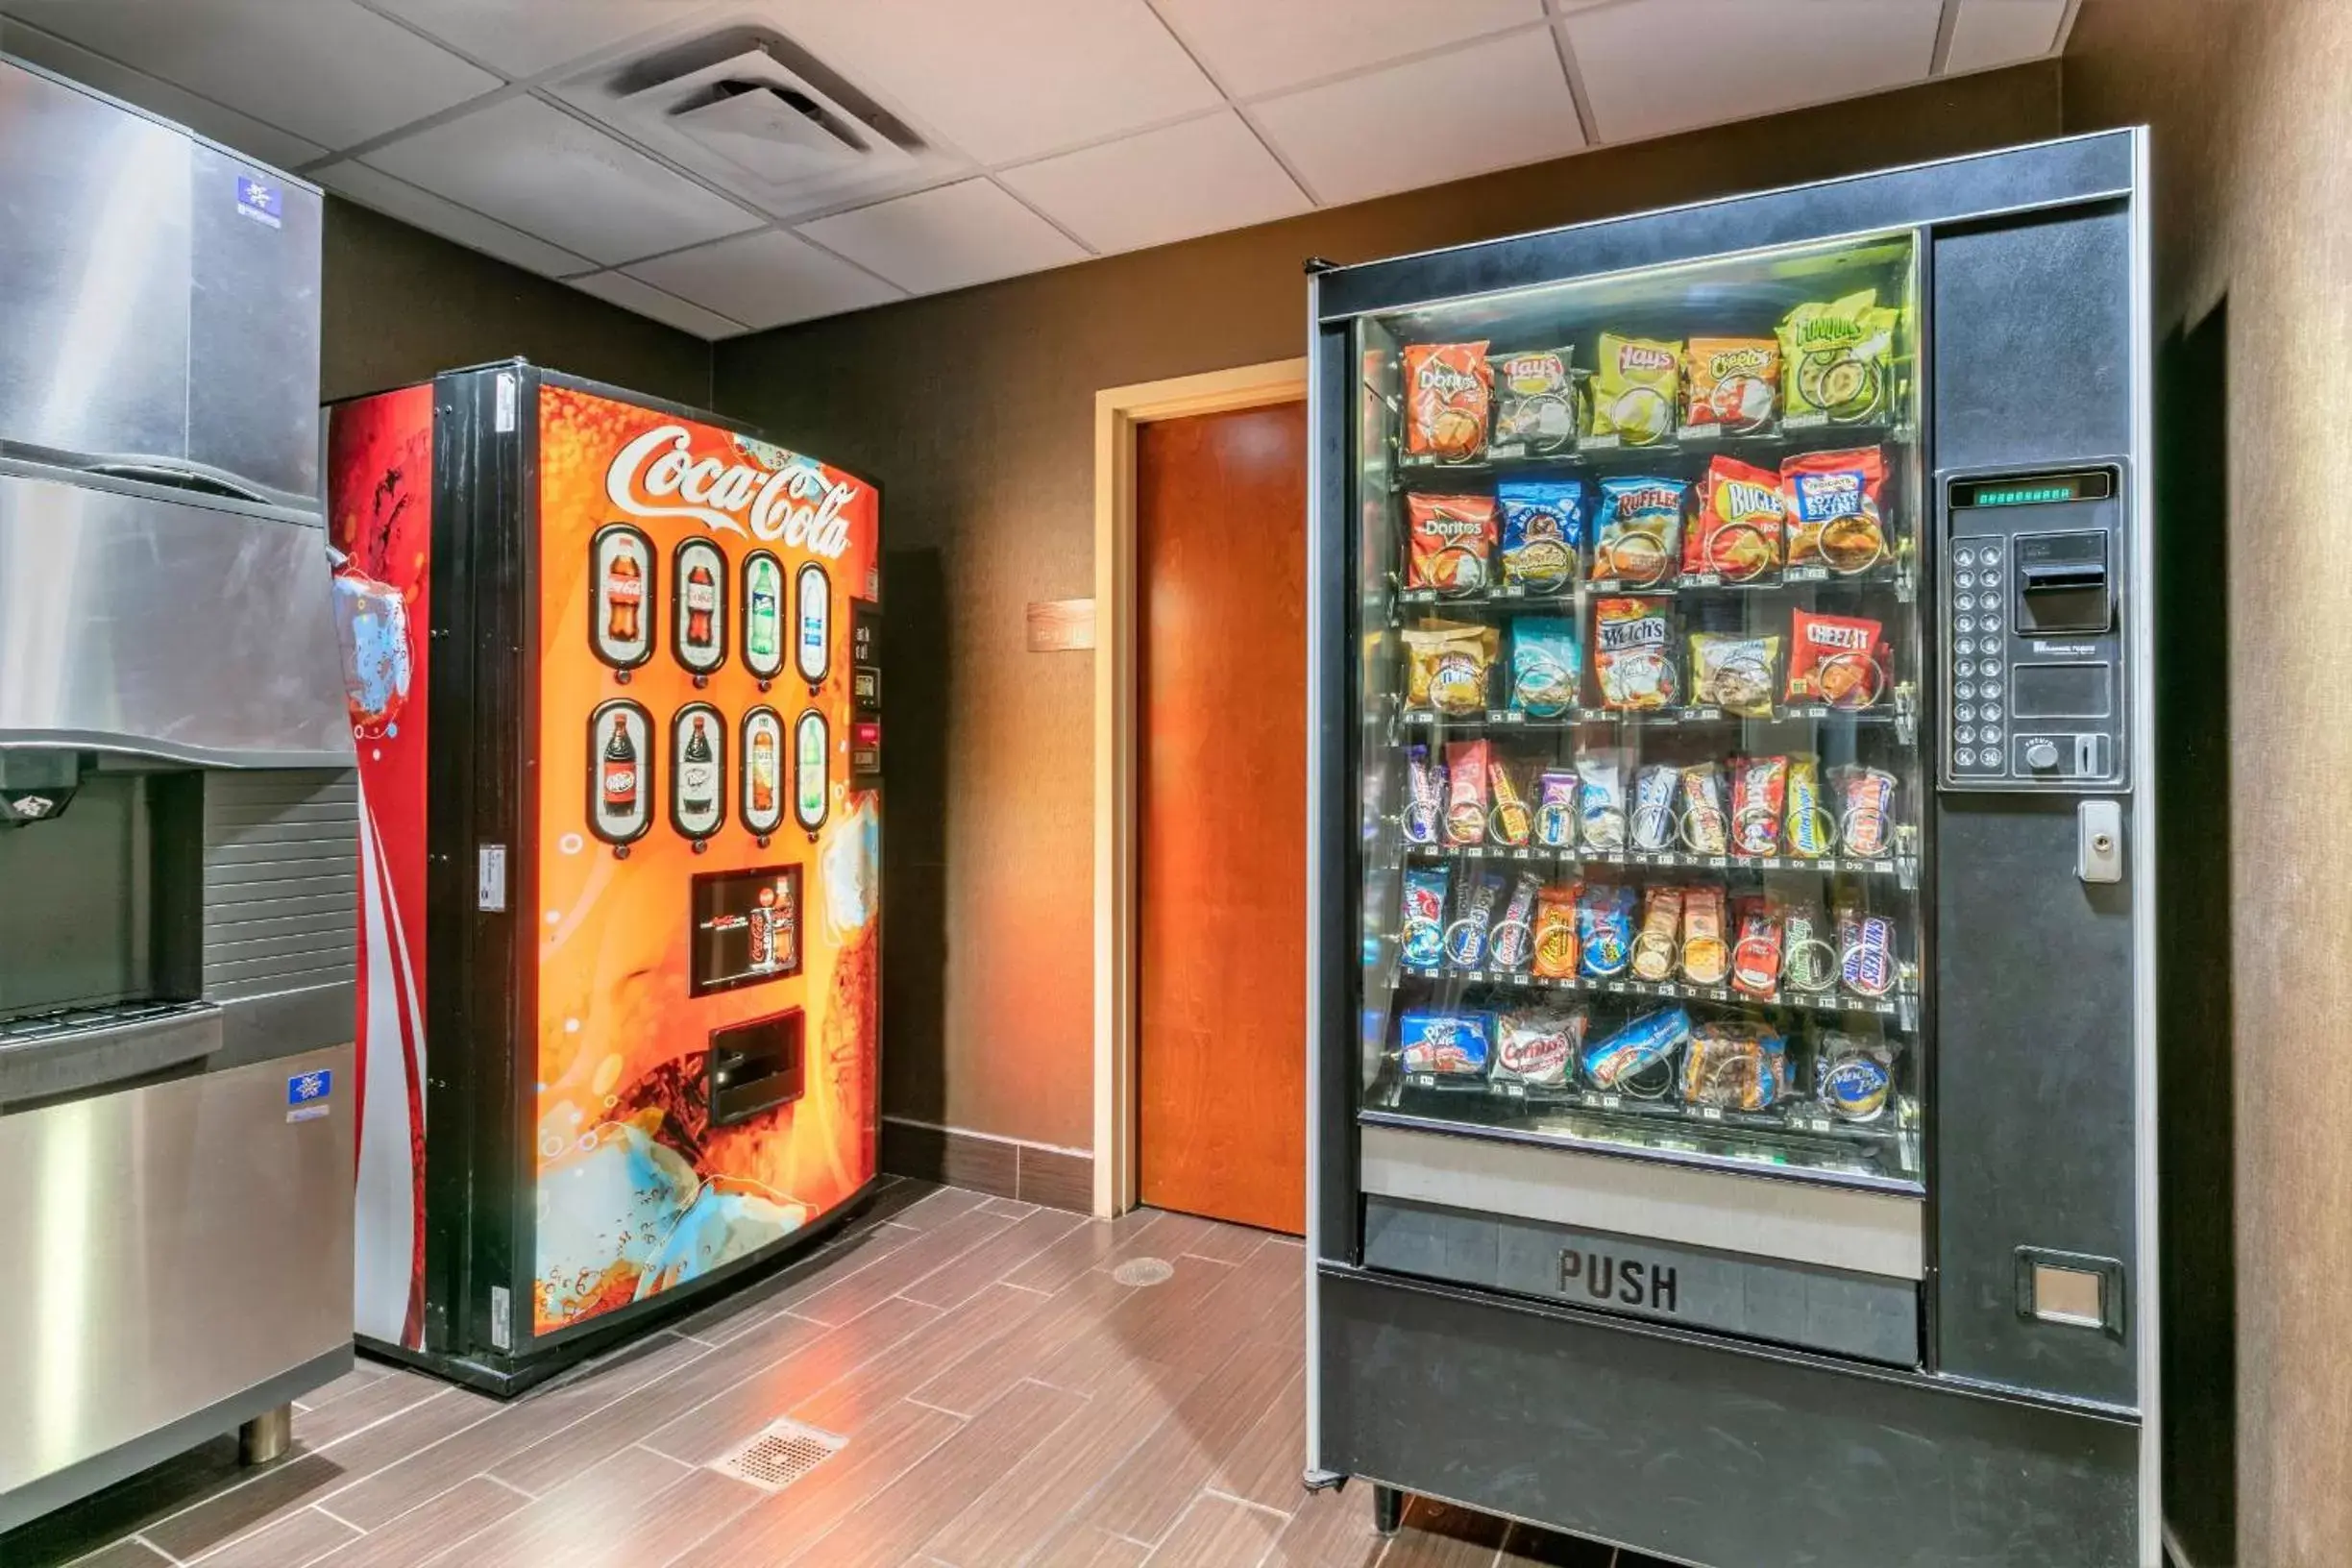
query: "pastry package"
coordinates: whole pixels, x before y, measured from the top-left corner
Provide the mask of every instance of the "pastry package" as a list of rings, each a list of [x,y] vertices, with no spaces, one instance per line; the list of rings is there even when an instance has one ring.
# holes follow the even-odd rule
[[[1490,405],[1491,374],[1486,357],[1486,342],[1409,345],[1403,350],[1402,363],[1406,407],[1405,450],[1408,455],[1459,462],[1479,455],[1485,444]]]
[[[1584,534],[1587,492],[1580,480],[1507,480],[1497,485],[1495,502],[1501,516],[1501,580],[1536,593],[1555,593],[1569,587],[1575,580]]]
[[[1407,703],[1409,707],[1459,715],[1485,711],[1490,673],[1496,658],[1498,634],[1491,626],[1437,622],[1401,631],[1408,661]]]
[[[1874,1122],[1884,1113],[1893,1095],[1896,1048],[1890,1041],[1829,1030],[1819,1037],[1814,1051],[1815,1098],[1823,1110],[1836,1120],[1859,1124]]]
[[[1885,417],[1891,405],[1895,338],[1900,310],[1878,305],[1875,289],[1865,289],[1832,302],[1800,304],[1778,326],[1785,412],[1791,424],[1851,423]]]
[[[1599,359],[1593,383],[1592,434],[1598,438],[1615,437],[1626,447],[1658,443],[1674,433],[1680,404],[1681,343],[1602,332],[1599,341]]]
[[[1497,533],[1496,502],[1492,497],[1412,495],[1408,498],[1409,556],[1406,587],[1451,593],[1474,592],[1488,587]]]
[[[1566,348],[1534,351],[1489,357],[1494,404],[1491,450],[1497,455],[1547,454],[1569,449],[1580,436],[1579,397],[1573,372],[1571,351]]]
[[[1579,691],[1580,657],[1577,621],[1567,617],[1521,616],[1511,625],[1510,706],[1536,717],[1556,717],[1576,706]]]
[[[1589,576],[1591,581],[1618,583],[1635,589],[1659,586],[1673,576],[1682,551],[1682,512],[1689,486],[1683,479],[1654,477],[1622,477],[1600,480],[1594,547]]]
[[[1594,610],[1593,658],[1602,705],[1621,711],[1649,711],[1672,706],[1679,699],[1680,686],[1673,651],[1672,600],[1660,599],[1609,598],[1597,600]]]
[[[1727,894],[1721,885],[1703,884],[1687,888],[1683,901],[1680,965],[1682,978],[1691,985],[1722,986],[1728,976],[1731,947],[1726,939]]]
[[[1656,884],[1647,889],[1642,901],[1640,927],[1630,944],[1630,968],[1635,978],[1651,982],[1667,981],[1674,975],[1686,890],[1670,884]]]
[[[1582,887],[1577,900],[1577,934],[1580,952],[1580,971],[1585,978],[1604,979],[1622,974],[1629,964],[1632,936],[1632,918],[1637,895],[1631,887],[1613,884],[1588,884]]]
[[[1786,697],[1793,703],[1820,702],[1835,708],[1851,710],[1873,707],[1886,692],[1888,649],[1881,623],[1874,619],[1821,614],[1801,609],[1794,610]]]
[[[1646,1099],[1662,1099],[1676,1079],[1671,1066],[1674,1055],[1691,1037],[1691,1019],[1686,1010],[1672,1007],[1632,1020],[1587,1047],[1581,1060],[1585,1078],[1596,1090]]]
[[[1503,1012],[1496,1019],[1493,1081],[1521,1084],[1531,1090],[1560,1090],[1570,1086],[1588,1027],[1588,1014],[1580,1008],[1528,1008]]]
[[[1886,557],[1889,544],[1881,507],[1886,475],[1883,453],[1875,448],[1806,453],[1784,460],[1778,473],[1779,502],[1785,515],[1786,561],[1791,568],[1817,567],[1846,576],[1865,571]]]
[[[1783,548],[1784,512],[1779,475],[1727,456],[1716,456],[1699,483],[1694,513],[1684,534],[1682,568],[1686,574],[1712,574],[1731,582],[1748,582],[1780,567]]]
[[[1777,635],[1694,633],[1690,640],[1693,705],[1716,707],[1744,717],[1769,718],[1773,717],[1780,639]]]
[[[1580,891],[1575,885],[1545,886],[1538,894],[1533,933],[1532,973],[1539,979],[1571,980],[1578,974],[1580,960],[1577,913]]]
[[[1400,1052],[1403,1068],[1409,1073],[1474,1079],[1485,1074],[1491,1055],[1491,1019],[1483,1014],[1412,1010],[1403,1014],[1400,1020]]]
[[[1742,1021],[1709,1021],[1694,1027],[1684,1055],[1681,1077],[1683,1102],[1687,1105],[1751,1113],[1761,1112],[1782,1101],[1788,1092],[1787,1047],[1783,1036],[1761,1024]]]
[[[1686,425],[1718,428],[1724,435],[1752,434],[1770,428],[1778,407],[1781,354],[1776,338],[1693,337],[1685,350]]]
[[[1446,796],[1443,823],[1444,842],[1458,846],[1482,845],[1485,842],[1490,805],[1490,745],[1484,740],[1449,742],[1445,749]]]
[[[1450,883],[1450,867],[1442,865],[1409,867],[1405,871],[1400,960],[1407,968],[1433,970],[1441,966],[1444,954],[1443,943]]]
[[[1598,749],[1579,753],[1574,763],[1578,785],[1578,809],[1580,846],[1589,851],[1608,853],[1624,850],[1626,837],[1625,753],[1611,749]]]

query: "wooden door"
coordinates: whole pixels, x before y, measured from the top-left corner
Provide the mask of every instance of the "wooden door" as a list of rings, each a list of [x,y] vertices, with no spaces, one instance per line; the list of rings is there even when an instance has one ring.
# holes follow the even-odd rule
[[[1297,1234],[1304,1226],[1306,1093],[1304,919],[1306,406],[1291,404],[1149,423],[1137,429],[1136,478],[1139,628],[1139,1182],[1144,1204]]]

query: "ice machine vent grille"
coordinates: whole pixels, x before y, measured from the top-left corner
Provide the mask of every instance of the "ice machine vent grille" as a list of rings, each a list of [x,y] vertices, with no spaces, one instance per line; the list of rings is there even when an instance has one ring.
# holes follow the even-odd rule
[[[846,1438],[786,1418],[772,1422],[730,1452],[713,1462],[711,1468],[768,1492],[779,1492],[802,1478],[846,1445]]]

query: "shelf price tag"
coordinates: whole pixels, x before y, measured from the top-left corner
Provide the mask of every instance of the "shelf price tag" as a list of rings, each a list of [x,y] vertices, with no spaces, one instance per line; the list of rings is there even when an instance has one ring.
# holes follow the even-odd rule
[[[1697,1118],[1704,1121],[1719,1122],[1723,1121],[1723,1113],[1720,1107],[1713,1106],[1700,1106],[1693,1109]]]

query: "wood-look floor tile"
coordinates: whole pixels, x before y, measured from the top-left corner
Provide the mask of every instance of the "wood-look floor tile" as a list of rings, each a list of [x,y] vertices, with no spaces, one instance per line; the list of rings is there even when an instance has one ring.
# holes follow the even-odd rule
[[[964,1424],[957,1418],[928,1408],[902,1403],[870,1419],[847,1446],[784,1491],[766,1498],[708,1536],[669,1558],[675,1568],[787,1568],[845,1517],[862,1508],[956,1433]]]
[[[179,1560],[189,1561],[272,1522],[281,1511],[305,1507],[338,1483],[342,1471],[323,1454],[300,1452],[269,1467],[253,1473],[252,1478],[140,1532],[148,1542]]]
[[[644,1433],[639,1439],[649,1448],[690,1464],[707,1463],[868,1360],[882,1356],[939,1316],[939,1310],[894,1296],[840,1327],[796,1341],[790,1350],[659,1427]]]
[[[1148,1248],[1148,1234],[1162,1217],[1159,1212],[1138,1209],[1110,1221],[1090,1220],[1008,1275],[1008,1283],[1047,1291],[1058,1291],[1090,1270],[1113,1265]]]
[[[318,1409],[345,1395],[364,1388],[384,1377],[392,1369],[380,1363],[359,1360],[352,1369],[334,1380],[295,1399],[292,1403],[298,1413]]]
[[[1006,1229],[905,1287],[903,1293],[916,1300],[944,1308],[953,1307],[1002,1279],[1086,1220],[1059,1211],[1040,1210],[1016,1219]]]
[[[97,1553],[73,1559],[72,1568],[170,1568],[171,1559],[136,1539],[127,1539],[103,1549]],[[0,1561],[15,1562],[16,1558],[0,1556]]]
[[[448,1384],[403,1368],[390,1368],[377,1381],[295,1417],[294,1438],[310,1449],[323,1449],[377,1422],[439,1394]]]
[[[1207,1375],[1164,1424],[1122,1463],[1079,1517],[1135,1540],[1161,1540],[1192,1497],[1212,1480],[1282,1392],[1298,1361],[1294,1351],[1261,1341],[1250,1341]]]
[[[771,1277],[719,1298],[672,1325],[674,1331],[715,1346],[722,1345],[790,1309],[810,1295],[838,1284],[854,1272],[881,1261],[919,1233],[884,1223],[838,1240]]]
[[[1214,1490],[1288,1513],[1298,1507],[1306,1494],[1302,1482],[1306,1458],[1306,1418],[1303,1366],[1286,1384],[1270,1406],[1218,1462],[1207,1484]]]
[[[916,1389],[910,1398],[967,1416],[979,1410],[1024,1376],[1037,1375],[1065,1386],[1081,1380],[1075,1374],[1082,1369],[1092,1377],[1092,1360],[1080,1369],[1077,1357],[1082,1348],[1090,1358],[1095,1353],[1086,1335],[1130,1290],[1098,1272],[1085,1273],[1061,1292],[1043,1301],[1035,1316],[1017,1324],[982,1349]]]
[[[1150,1556],[1152,1547],[1088,1527],[1058,1539],[1044,1554],[1034,1559],[1026,1568],[1139,1568]]]
[[[1126,1292],[1110,1303],[1040,1374],[1060,1384],[1087,1391],[1101,1378],[1139,1360],[1203,1373],[1229,1357],[1236,1342],[1209,1307],[1234,1277],[1234,1266],[1187,1254],[1170,1261],[1174,1275],[1160,1285],[1117,1287]]]
[[[415,1568],[636,1568],[643,1561],[615,1555],[615,1546],[641,1527],[646,1517],[663,1518],[663,1495],[689,1474],[688,1466],[633,1445],[608,1456],[544,1495],[481,1531],[420,1563]]]
[[[486,1419],[327,1495],[323,1506],[363,1530],[373,1531],[505,1459],[524,1451],[706,1353],[701,1345],[665,1334],[643,1341],[587,1372],[532,1390],[493,1411]]]
[[[322,1559],[314,1568],[411,1568],[485,1530],[530,1503],[523,1493],[486,1477],[477,1476],[432,1498],[430,1506],[413,1508]],[[321,1506],[333,1509],[332,1502]]]
[[[1308,1496],[1293,1511],[1290,1522],[1277,1539],[1262,1568],[1375,1568],[1388,1543],[1376,1531],[1369,1486],[1359,1482],[1342,1490],[1328,1490]]]
[[[772,1494],[706,1467],[691,1470],[617,1529],[597,1560],[620,1568],[642,1568],[708,1537]]]
[[[236,1438],[232,1434],[209,1440],[71,1506],[0,1536],[0,1562],[11,1568],[51,1568],[73,1561],[249,1480],[253,1473],[239,1464]]]
[[[311,1507],[278,1515],[273,1522],[197,1560],[207,1568],[304,1568],[337,1549],[360,1538],[360,1531]]]
[[[1152,1357],[1167,1363],[1206,1368],[1230,1354],[1270,1320],[1288,1312],[1303,1293],[1304,1283],[1297,1256],[1285,1249],[1258,1249],[1240,1264],[1201,1267],[1214,1262],[1189,1253],[1176,1259],[1180,1284],[1189,1269],[1195,1284],[1203,1283],[1204,1272],[1214,1285],[1214,1293],[1191,1306],[1165,1334],[1153,1340]],[[1294,1338],[1303,1360],[1303,1317]]]
[[[1286,1513],[1205,1492],[1195,1497],[1146,1561],[1154,1568],[1257,1568],[1288,1520]]]
[[[849,1321],[1017,1224],[1005,1217],[973,1211],[938,1222],[875,1262],[808,1294],[789,1308],[795,1314],[836,1325]]]
[[[943,1311],[899,1343],[882,1348],[790,1409],[794,1418],[839,1433],[853,1433],[868,1419],[992,1342],[1037,1312],[1044,1300],[1036,1293],[993,1284],[956,1308]]]
[[[1237,1265],[1258,1250],[1269,1233],[1180,1213],[1167,1212],[1156,1232],[1153,1244],[1164,1256],[1188,1254]]]
[[[844,1518],[818,1542],[809,1559],[829,1568],[896,1568],[971,1505],[988,1483],[1076,1415],[1085,1404],[1084,1397],[1036,1382],[1021,1382],[982,1411],[864,1507]]]
[[[988,1201],[991,1194],[951,1187],[931,1187],[912,1202],[894,1211],[890,1216],[894,1222],[919,1229],[928,1229],[954,1217],[977,1210]]]
[[[982,1211],[1017,1218],[1024,1217],[1038,1211],[1039,1205],[1015,1198],[999,1197],[990,1197],[981,1207]]]
[[[1416,1497],[1409,1501],[1402,1526],[1381,1568],[1491,1568],[1501,1549],[1508,1523],[1490,1516]]]
[[[1090,1396],[1086,1408],[1017,1462],[1007,1467],[964,1513],[923,1546],[926,1553],[958,1568],[987,1568],[1020,1562],[1062,1533],[1066,1522],[1129,1456],[1165,1421],[1199,1381],[1194,1375],[1139,1367]]]
[[[1627,1554],[1621,1556],[1612,1546],[1514,1523],[1507,1532],[1497,1568],[1631,1568],[1648,1561]]]

